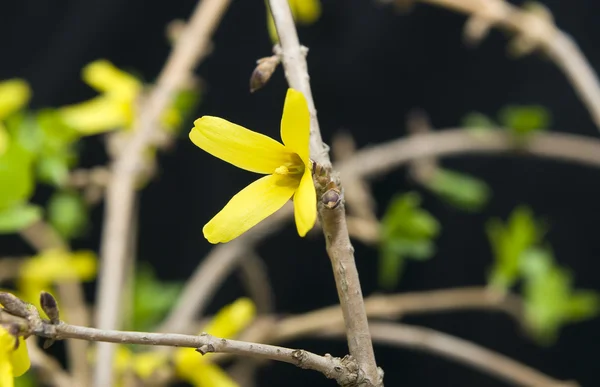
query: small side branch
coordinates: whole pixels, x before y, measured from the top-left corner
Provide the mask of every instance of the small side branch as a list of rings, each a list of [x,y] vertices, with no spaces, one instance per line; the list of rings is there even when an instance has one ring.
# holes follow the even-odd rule
[[[347,230],[342,192],[337,174],[332,170],[327,149],[322,141],[314,102],[310,86],[307,64],[298,37],[292,14],[287,0],[269,0],[270,7],[280,41],[282,61],[288,83],[293,88],[302,92],[307,100],[310,114],[310,155],[315,164],[314,170],[318,195],[321,199],[318,208],[322,226],[326,241],[328,254],[331,261],[346,328],[347,338],[350,353],[356,360],[362,377],[356,384],[370,386],[383,386],[382,375],[376,364],[358,273],[354,258],[354,252]],[[321,173],[315,170],[321,169]]]

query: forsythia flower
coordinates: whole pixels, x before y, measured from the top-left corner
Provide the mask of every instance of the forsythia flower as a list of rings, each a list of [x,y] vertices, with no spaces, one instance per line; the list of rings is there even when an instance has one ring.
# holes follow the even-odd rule
[[[177,350],[174,356],[174,361],[177,374],[179,378],[190,383],[195,387],[237,387],[237,385],[220,367],[210,362],[209,358],[209,354],[202,356],[192,348],[182,348]],[[233,303],[221,309],[209,324],[204,328],[204,332],[220,338],[230,338],[235,336],[243,329],[254,319],[256,312],[255,306],[249,298],[240,298]]]
[[[114,368],[117,374],[118,381],[117,386],[122,384],[120,380],[127,372],[132,372],[142,380],[144,381],[148,381],[154,376],[161,372],[165,374],[169,372],[168,356],[167,353],[147,351],[148,352],[135,353],[125,346],[118,346],[117,349],[114,360]]]
[[[302,93],[288,88],[281,123],[282,144],[266,136],[242,127],[220,118],[209,116],[202,117],[195,121],[189,136],[193,143],[210,154],[245,170],[267,175],[252,183],[233,197],[222,210],[203,227],[204,236],[211,243],[227,242],[237,237],[279,209],[293,196],[295,220],[299,235],[304,236],[313,227],[316,220],[316,194],[312,178],[309,154],[310,119],[307,103]]]
[[[7,133],[1,121],[11,114],[24,106],[29,100],[31,96],[31,92],[27,83],[20,79],[13,79],[0,82],[0,155],[3,154],[8,146],[9,138]]]
[[[294,19],[297,23],[306,25],[313,24],[321,16],[321,5],[320,0],[288,0]],[[278,36],[273,18],[268,9],[267,12],[267,20],[268,31],[272,41],[274,43],[278,42]]]
[[[48,291],[54,283],[66,280],[72,280],[89,281],[95,278],[97,267],[97,259],[94,253],[89,251],[84,251],[72,252],[58,249],[44,250],[38,255],[26,260],[20,269],[18,281],[18,287],[25,300],[39,306],[39,293],[44,290]]]
[[[136,78],[130,74],[121,70],[106,60],[97,60],[85,66],[82,72],[84,82],[102,94],[87,101],[60,108],[62,117],[66,123],[87,136],[121,128],[131,128],[134,124],[137,100],[143,89],[143,84]],[[163,125],[169,128],[176,126],[180,123],[180,115],[175,109],[170,108],[163,115]]]
[[[25,342],[22,337],[18,337],[18,348],[15,350],[15,337],[10,334],[4,327],[0,326],[0,386],[5,387],[13,387],[14,383],[13,378],[20,376],[26,372],[30,366],[30,362]]]

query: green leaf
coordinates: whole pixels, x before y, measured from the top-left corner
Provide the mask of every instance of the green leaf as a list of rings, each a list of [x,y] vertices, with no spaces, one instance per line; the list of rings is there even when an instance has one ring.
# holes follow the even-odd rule
[[[489,279],[490,284],[501,291],[505,291],[514,284],[518,277],[520,261],[523,254],[531,248],[540,243],[545,232],[545,228],[534,219],[532,211],[525,207],[517,207],[511,214],[506,224],[497,219],[490,220],[486,225],[487,234],[491,245],[494,258],[494,262]]]
[[[431,214],[420,208],[421,199],[417,193],[409,193],[394,197],[382,219],[381,226],[379,277],[380,285],[386,288],[393,288],[398,282],[405,259],[424,260],[431,258],[435,252],[433,240],[439,233],[439,223]]]
[[[135,276],[134,283],[133,320],[133,330],[146,331],[153,328],[167,313],[175,303],[183,287],[183,283],[179,282],[164,282],[157,279],[151,267],[147,265],[143,265],[138,270]]]
[[[462,121],[462,125],[470,129],[481,129],[487,131],[487,130],[496,128],[498,125],[489,117],[481,113],[477,112],[471,112],[463,117]]]
[[[462,173],[444,169],[438,169],[433,177],[427,182],[426,187],[428,188],[450,204],[461,209],[468,211],[477,211],[486,205],[489,199],[491,190],[485,182],[474,177]]]
[[[555,341],[561,328],[567,323],[580,321],[597,316],[600,311],[600,297],[597,292],[581,290],[573,290],[573,276],[571,272],[557,265],[549,249],[533,248],[523,255],[521,266],[524,280],[524,293],[525,315],[529,329],[535,339],[542,344],[548,345]]]
[[[88,219],[87,207],[79,194],[70,192],[59,192],[52,196],[48,204],[48,217],[50,222],[55,228],[64,238],[69,239],[79,236],[85,231],[87,225]]]
[[[551,120],[549,112],[544,107],[537,105],[533,105],[529,106],[508,106],[502,109],[499,114],[499,120],[502,125],[510,130],[516,135],[521,136],[533,133],[540,130],[548,128]]]
[[[565,306],[565,316],[568,321],[572,322],[576,322],[589,319],[597,316],[600,312],[600,295],[594,291],[581,290],[573,292],[573,293]]]
[[[39,386],[35,377],[35,373],[30,370],[18,377],[14,378],[14,387],[34,387]]]
[[[42,212],[40,207],[24,203],[20,203],[8,208],[6,208],[0,211],[0,234],[14,233],[26,228],[37,221],[41,218]]]
[[[33,194],[34,182],[32,168],[33,156],[27,151],[16,141],[12,141],[4,154],[0,155],[0,181],[2,185],[2,189],[0,189],[0,210],[8,208],[20,202],[25,201]]]

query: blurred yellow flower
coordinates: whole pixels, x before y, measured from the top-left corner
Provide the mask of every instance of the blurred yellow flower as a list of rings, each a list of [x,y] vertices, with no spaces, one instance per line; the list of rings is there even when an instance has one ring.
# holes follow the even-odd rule
[[[288,88],[281,123],[282,144],[268,137],[217,117],[205,116],[196,120],[189,136],[192,142],[205,151],[240,168],[253,172],[267,175],[250,184],[231,199],[222,210],[203,227],[204,237],[211,243],[227,242],[239,236],[279,209],[293,196],[295,220],[299,235],[303,237],[313,227],[316,220],[316,193],[312,178],[309,154],[310,118],[307,103],[302,93]]]
[[[27,350],[26,344],[22,337],[18,337],[18,348],[15,349],[16,339],[4,327],[0,326],[0,386],[5,387],[14,387],[14,377],[22,376],[30,367],[30,362]]]
[[[128,129],[133,127],[138,100],[143,90],[143,84],[134,76],[118,68],[106,60],[97,60],[85,66],[82,72],[83,81],[100,93],[100,95],[87,101],[63,107],[59,110],[64,121],[69,125],[85,135],[92,135],[122,128]],[[181,122],[178,112],[171,107],[165,113],[161,124],[168,128],[172,128]]]
[[[8,134],[1,121],[14,112],[20,109],[29,102],[31,95],[31,91],[28,84],[24,80],[18,79],[12,79],[0,82],[0,155],[3,154],[8,146],[9,138]]]
[[[298,24],[305,25],[309,25],[315,23],[321,15],[321,5],[320,0],[288,0],[294,19]],[[278,36],[272,15],[267,8],[267,23],[269,35],[273,43],[279,42]]]
[[[210,362],[209,354],[202,356],[192,348],[180,348],[175,352],[174,361],[176,372],[179,378],[191,384],[195,387],[237,387],[237,385],[220,367]],[[251,300],[247,298],[240,298],[231,304],[226,306],[219,311],[213,319],[204,329],[204,332],[220,338],[232,338],[249,325],[256,315],[256,310],[255,306]]]
[[[92,251],[83,251],[71,252],[59,249],[52,249],[46,250],[35,256],[29,259],[21,266],[17,282],[17,286],[25,301],[29,302],[39,307],[39,295],[42,290],[49,291],[52,285],[58,282],[67,280],[90,281],[95,278],[97,270],[97,257]]]
[[[118,381],[128,372],[132,372],[142,380],[149,380],[159,372],[164,371],[165,373],[169,371],[168,358],[168,353],[151,351],[135,353],[125,346],[117,346],[117,349],[114,360],[114,368],[116,372]]]

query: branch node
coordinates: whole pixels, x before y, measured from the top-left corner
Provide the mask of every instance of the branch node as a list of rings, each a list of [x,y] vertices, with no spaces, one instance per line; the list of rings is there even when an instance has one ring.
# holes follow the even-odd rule
[[[203,356],[207,354],[207,353],[211,353],[215,352],[215,347],[211,344],[205,344],[196,349],[196,352],[198,352]]]

